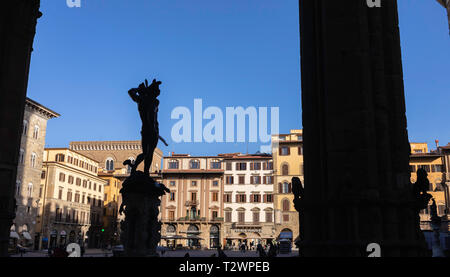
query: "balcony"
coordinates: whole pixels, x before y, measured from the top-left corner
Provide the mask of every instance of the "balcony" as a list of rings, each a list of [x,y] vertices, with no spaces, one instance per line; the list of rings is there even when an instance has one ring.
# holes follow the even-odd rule
[[[206,218],[204,217],[196,216],[194,217],[187,216],[179,218],[178,219],[177,221],[187,221],[191,222],[200,221],[206,221]]]
[[[190,200],[192,201],[187,201],[185,202],[185,206],[197,206],[199,204],[197,200]]]

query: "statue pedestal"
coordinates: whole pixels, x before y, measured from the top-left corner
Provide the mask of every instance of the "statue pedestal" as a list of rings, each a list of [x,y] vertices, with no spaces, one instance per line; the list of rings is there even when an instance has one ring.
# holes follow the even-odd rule
[[[158,220],[160,201],[159,197],[170,191],[163,185],[158,183],[150,177],[142,172],[137,171],[124,181],[121,191],[123,202],[120,211],[125,213],[125,219],[121,223],[121,241],[124,246],[125,256],[132,257],[145,257],[158,256],[156,249],[161,237],[160,232],[161,228],[161,224]]]

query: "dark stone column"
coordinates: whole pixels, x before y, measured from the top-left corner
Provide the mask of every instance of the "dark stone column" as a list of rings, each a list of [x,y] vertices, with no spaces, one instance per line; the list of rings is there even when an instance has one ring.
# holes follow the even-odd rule
[[[400,43],[396,0],[382,1],[382,8],[369,8],[364,0],[331,1],[327,0],[299,0],[300,16],[302,95],[305,178],[304,196],[298,206],[302,214],[300,230],[303,240],[300,244],[302,256],[367,256],[366,248],[369,243],[380,243],[382,256],[419,256],[426,254],[424,238],[419,228],[419,220],[410,182],[409,163],[410,151],[407,130]]]
[[[7,256],[10,227],[15,216],[15,202],[14,193],[15,187],[23,117],[31,53],[37,19],[41,15],[39,11],[40,0],[16,0],[2,2],[0,12],[0,256]]]

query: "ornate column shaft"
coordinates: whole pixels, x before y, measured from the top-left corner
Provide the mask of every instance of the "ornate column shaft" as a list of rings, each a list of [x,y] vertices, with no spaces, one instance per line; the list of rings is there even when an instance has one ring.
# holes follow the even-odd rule
[[[0,14],[0,140],[0,230],[0,256],[7,256],[10,227],[15,216],[15,202],[14,193],[15,187],[23,117],[30,61],[37,19],[41,15],[39,11],[40,0],[17,0],[3,2]]]
[[[369,8],[365,0],[330,1],[326,0],[299,0],[300,16],[302,95],[305,178],[305,191],[299,207],[303,210],[300,229],[302,233],[301,254],[307,256],[367,256],[366,247],[369,243],[380,243],[382,256],[414,256],[423,254],[424,239],[417,230],[418,219],[413,208],[414,201],[409,179],[409,157],[410,151],[406,126],[405,105],[400,44],[397,13],[397,4],[396,0],[382,1],[382,8]]]

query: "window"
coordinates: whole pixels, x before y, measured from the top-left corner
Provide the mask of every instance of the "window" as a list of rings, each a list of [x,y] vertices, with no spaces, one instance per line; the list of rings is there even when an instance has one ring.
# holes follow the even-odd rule
[[[81,203],[84,204],[85,204],[85,200],[86,196],[84,192],[81,199]]]
[[[261,176],[251,176],[250,181],[251,179],[251,184],[261,184]]]
[[[217,192],[212,192],[212,200],[213,202],[217,202],[219,197],[219,193]]]
[[[21,181],[17,180],[16,183],[16,195],[19,195],[21,190]]]
[[[33,184],[31,183],[28,184],[27,195],[28,197],[32,197],[33,188]]]
[[[226,165],[226,170],[232,170],[232,163],[231,162],[227,162]]]
[[[236,202],[239,203],[246,203],[246,195],[244,194],[237,194],[236,197]]]
[[[225,211],[225,222],[229,222],[228,223],[232,221],[232,212],[230,211]]]
[[[94,191],[97,190],[97,184],[95,182],[93,185],[93,189]]]
[[[282,209],[284,212],[288,212],[290,209],[290,204],[288,199],[284,199],[282,202]]]
[[[232,195],[231,193],[228,193],[224,194],[224,202],[227,203],[231,203],[232,201]]]
[[[171,181],[169,182],[170,186],[176,186],[176,181]]]
[[[80,161],[76,158],[74,158],[73,163],[75,166],[78,166],[78,161]]]
[[[31,156],[31,167],[34,167],[32,168],[36,167],[36,159],[37,157],[35,153],[32,153]]]
[[[169,211],[169,221],[174,221],[175,219],[175,211]]]
[[[59,181],[61,182],[65,182],[65,174],[64,173],[60,173],[59,176]]]
[[[213,160],[211,163],[211,169],[221,169],[221,162],[218,160]]]
[[[198,169],[200,168],[200,164],[199,160],[191,160],[190,163],[190,169]]]
[[[24,164],[24,149],[20,149],[19,156],[19,162],[20,164]]]
[[[80,201],[80,193],[77,191],[75,194],[74,202],[79,203]]]
[[[133,157],[129,157],[128,160],[130,160],[132,165],[134,165],[135,161],[135,158]],[[127,166],[127,173],[131,173],[132,167],[128,165]]]
[[[59,187],[58,198],[58,199],[62,200],[63,192],[63,187]]]
[[[191,186],[197,186],[197,181],[191,181]]]
[[[253,194],[252,196],[253,200],[252,198],[253,201],[251,202],[256,203],[260,203],[261,201],[261,195],[259,194]]]
[[[42,198],[43,194],[42,196],[43,192],[43,187],[41,184],[39,191],[39,197]]]
[[[224,177],[226,178],[226,184],[234,184],[234,177],[232,176],[228,176]]]
[[[23,123],[22,134],[26,136],[28,128],[28,121],[24,120]]]
[[[179,168],[179,164],[178,160],[170,160],[168,164],[169,165],[169,169],[177,169]]]
[[[432,172],[444,172],[443,167],[443,165],[431,165]]]
[[[267,162],[264,162],[263,165],[263,170],[273,170],[273,162],[271,161]]]
[[[169,200],[171,201],[175,201],[175,192],[170,192],[170,195]]]
[[[263,183],[268,184],[272,184],[274,183],[274,179],[273,176],[265,176],[265,182]]]
[[[194,201],[194,203],[197,199],[196,195],[198,194],[196,192],[192,192],[191,195],[191,201]]]
[[[41,179],[45,179],[46,173],[47,172],[43,170],[41,173]]]
[[[283,182],[285,183],[279,183],[279,193],[288,194],[286,193],[291,193],[291,184],[287,182]]]
[[[81,186],[81,178],[76,178],[76,184],[77,186]]]
[[[289,165],[285,163],[285,164],[282,165],[282,168],[281,172],[282,170],[282,175],[289,175]]]
[[[421,168],[425,170],[425,171],[429,173],[430,171],[430,165],[418,165],[418,169]]]
[[[83,180],[83,188],[87,188],[87,180]]]
[[[212,186],[217,187],[219,184],[220,183],[216,180],[215,180],[213,181],[212,182]]]
[[[303,155],[303,149],[300,145],[300,147],[298,147],[298,155]]]
[[[68,190],[67,195],[67,201],[71,202],[72,200],[72,191],[70,190]]]
[[[238,184],[245,184],[245,176],[242,175],[238,177]]]
[[[242,171],[247,169],[247,163],[236,163],[236,170]]]
[[[259,162],[253,162],[255,163],[250,163],[250,170],[261,170],[261,163]]]
[[[243,211],[239,211],[238,214],[238,222],[240,223],[244,223],[245,221],[245,212]]]
[[[265,215],[265,219],[267,223],[272,222],[273,222],[273,213],[270,211],[266,211]]]
[[[57,154],[55,158],[56,162],[64,162],[65,156],[64,154]]]
[[[214,220],[218,218],[218,211],[212,211],[212,219]]]
[[[284,214],[283,217],[283,222],[289,222],[289,214]]]
[[[290,155],[290,148],[286,146],[281,147],[279,148],[279,152],[280,154],[278,155],[285,156]]]
[[[35,125],[33,133],[33,137],[34,139],[38,139],[39,135],[39,126]]]
[[[253,223],[259,223],[260,219],[260,212],[256,211],[254,212],[253,213]]]
[[[265,195],[264,196],[264,202],[267,203],[273,203],[273,195],[271,194],[267,194]]]
[[[114,160],[112,158],[108,158],[106,161],[106,170],[109,171],[113,171],[114,169]]]
[[[98,190],[100,192],[102,192],[102,187],[99,183]]]

